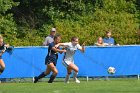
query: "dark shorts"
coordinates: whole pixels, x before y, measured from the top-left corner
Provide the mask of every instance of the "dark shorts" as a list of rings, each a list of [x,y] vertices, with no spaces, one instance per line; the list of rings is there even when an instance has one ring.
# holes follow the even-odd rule
[[[0,56],[0,59],[2,59],[2,56]]]
[[[47,57],[45,59],[45,63],[46,65],[52,63],[56,66],[57,62],[57,59],[59,58]]]

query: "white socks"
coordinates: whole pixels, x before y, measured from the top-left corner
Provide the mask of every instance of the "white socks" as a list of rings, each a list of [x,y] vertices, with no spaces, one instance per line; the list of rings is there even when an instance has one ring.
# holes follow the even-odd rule
[[[71,75],[67,74],[65,79],[65,83],[69,83],[69,80],[70,76]]]
[[[77,74],[79,73],[75,72],[74,73],[73,78],[76,83],[80,83],[80,82],[77,78]],[[70,75],[71,74],[67,74],[65,79],[65,83],[69,83]]]

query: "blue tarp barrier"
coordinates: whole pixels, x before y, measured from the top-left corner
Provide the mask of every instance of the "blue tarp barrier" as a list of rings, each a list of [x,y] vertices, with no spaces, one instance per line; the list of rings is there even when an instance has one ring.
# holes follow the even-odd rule
[[[87,46],[86,49],[85,53],[81,53],[80,51],[77,51],[74,57],[75,59],[75,63],[79,68],[79,72],[78,76],[109,76],[109,74],[107,72],[107,68],[111,66],[116,68],[116,72],[114,75],[114,76],[123,75],[136,75],[140,74],[140,50],[140,46],[121,46],[103,47],[99,47]],[[6,65],[5,71],[0,76],[0,78],[18,78],[33,77],[38,75],[42,72],[45,71],[46,67],[44,63],[45,63],[45,58],[47,54],[47,47],[16,47],[11,55],[7,53],[4,53],[3,55],[3,59]],[[62,63],[63,54],[59,54],[59,57],[57,65],[58,70],[58,74],[57,77],[65,77],[66,74],[66,70]]]

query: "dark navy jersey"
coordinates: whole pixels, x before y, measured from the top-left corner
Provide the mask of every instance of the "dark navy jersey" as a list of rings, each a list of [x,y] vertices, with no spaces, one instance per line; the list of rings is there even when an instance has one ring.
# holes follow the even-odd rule
[[[58,57],[58,52],[53,51],[52,49],[55,45],[55,43],[53,42],[51,43],[50,43],[48,47],[48,51],[47,58],[49,57],[57,59]]]
[[[0,45],[0,50],[4,50],[5,48],[5,43],[3,43],[1,47]]]

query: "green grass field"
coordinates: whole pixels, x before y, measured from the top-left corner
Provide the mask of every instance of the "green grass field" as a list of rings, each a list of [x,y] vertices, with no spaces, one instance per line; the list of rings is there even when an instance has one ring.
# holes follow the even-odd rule
[[[0,93],[140,93],[140,80],[137,80],[136,78],[134,79],[114,79],[107,81],[101,80],[103,81],[95,80],[91,80],[87,82],[88,81],[81,81],[81,83],[79,84],[77,84],[72,81],[68,84],[63,83],[65,82],[59,81],[55,82],[51,84],[49,84],[46,82],[40,82],[35,84],[30,82],[26,83],[1,83],[0,86]]]

